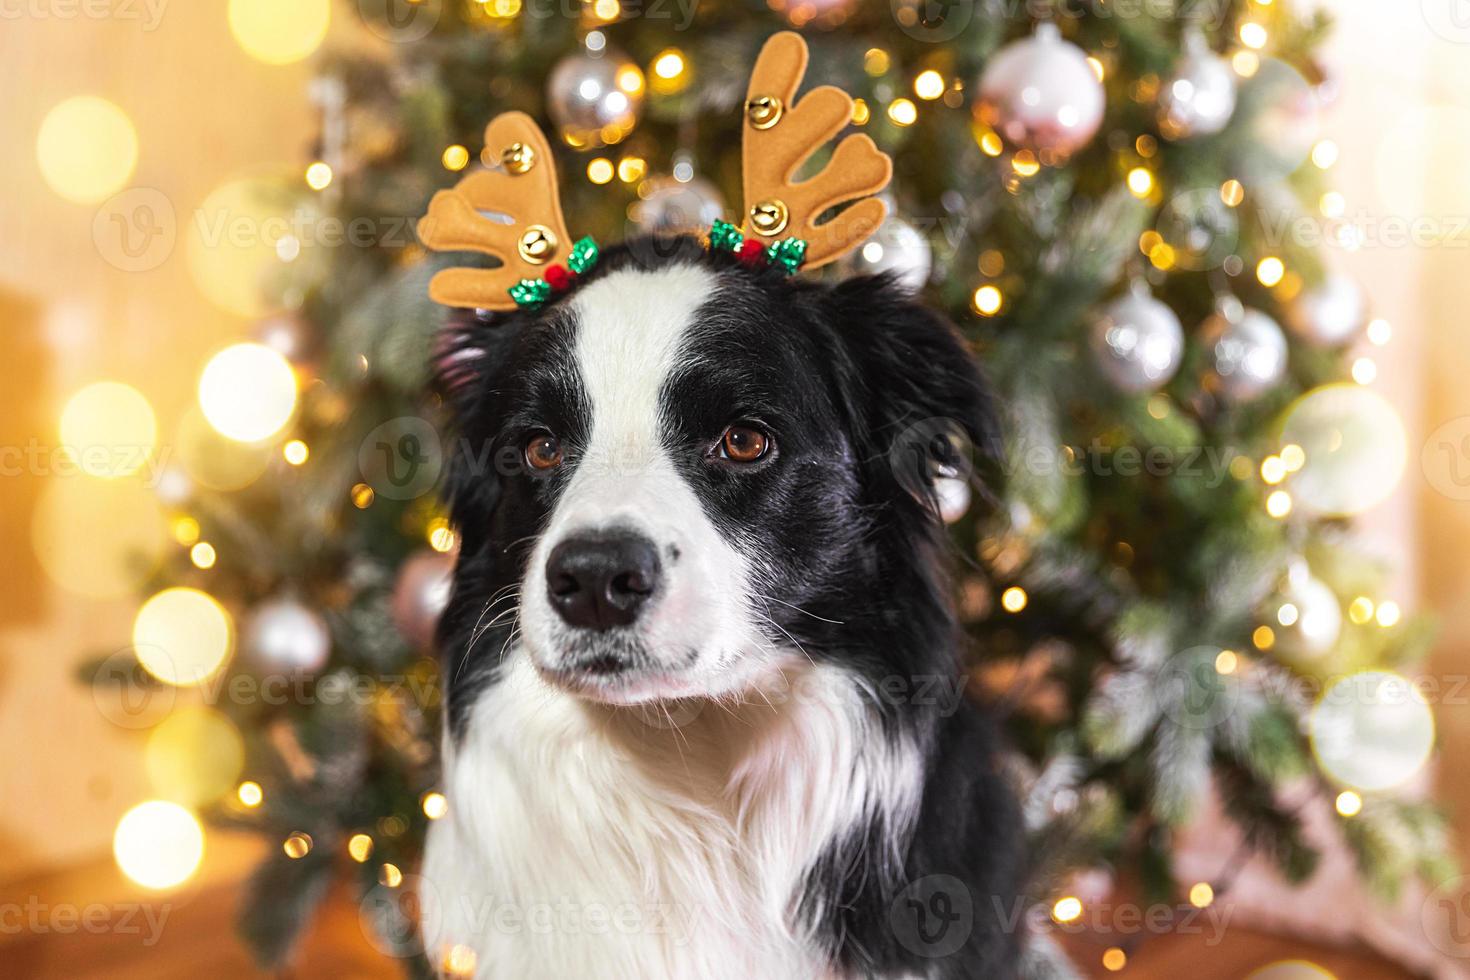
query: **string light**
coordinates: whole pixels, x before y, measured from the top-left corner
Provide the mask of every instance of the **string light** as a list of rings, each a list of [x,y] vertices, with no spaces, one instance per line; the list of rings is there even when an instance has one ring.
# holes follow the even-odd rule
[[[391,863],[386,863],[381,866],[380,870],[379,879],[380,883],[390,888],[396,888],[402,883],[403,877],[401,870],[395,865]]]
[[[1324,139],[1315,144],[1311,153],[1312,162],[1320,169],[1325,170],[1330,169],[1337,161],[1339,157],[1339,146],[1332,140]]]
[[[887,73],[890,67],[891,61],[890,57],[884,49],[875,47],[867,50],[864,56],[864,71],[871,76],[876,77]]]
[[[1215,662],[1215,667],[1218,674],[1225,675],[1232,675],[1238,668],[1238,655],[1234,652],[1230,650],[1222,650],[1217,656]]]
[[[156,417],[146,398],[134,388],[120,382],[103,381],[83,387],[69,398],[60,416],[59,431],[62,450],[87,475],[107,479],[126,476],[136,472],[142,467],[155,448],[157,435]]]
[[[1274,632],[1269,626],[1261,625],[1254,630],[1252,636],[1253,645],[1258,649],[1266,652],[1274,647],[1276,638]]]
[[[1266,504],[1267,513],[1274,518],[1280,519],[1286,517],[1292,511],[1292,498],[1285,490],[1276,490],[1267,497]]]
[[[1261,284],[1269,288],[1278,285],[1281,281],[1285,274],[1285,264],[1279,257],[1269,256],[1260,260],[1256,269],[1256,275]]]
[[[1346,212],[1346,200],[1343,194],[1336,191],[1330,191],[1323,194],[1319,202],[1319,209],[1324,216],[1330,218],[1341,218]]]
[[[1017,613],[1025,609],[1029,600],[1026,592],[1022,587],[1013,586],[1004,590],[1001,599],[1002,607],[1008,612]]]
[[[441,793],[434,791],[424,794],[421,800],[421,807],[426,817],[431,820],[441,819],[448,811],[448,805],[446,797]]]
[[[1082,916],[1083,906],[1079,898],[1072,896],[1068,896],[1060,899],[1054,904],[1051,911],[1052,917],[1059,925],[1074,922]]]
[[[1031,177],[1040,172],[1040,162],[1034,153],[1029,150],[1021,150],[1015,154],[1012,160],[1012,169],[1019,175],[1023,177]]]
[[[427,540],[433,549],[441,553],[447,553],[453,549],[457,541],[457,537],[445,518],[435,518],[427,527]]]
[[[928,101],[936,100],[943,95],[946,85],[943,77],[938,71],[930,69],[922,72],[915,78],[913,85],[915,94],[921,99]]]
[[[1137,167],[1130,171],[1127,177],[1127,182],[1130,192],[1139,199],[1146,199],[1154,189],[1154,179],[1152,174],[1147,168]]]
[[[1348,610],[1349,619],[1356,625],[1365,625],[1374,618],[1375,610],[1375,603],[1368,596],[1358,596],[1350,604]]]
[[[1111,947],[1103,952],[1102,965],[1110,972],[1119,972],[1127,966],[1128,958],[1124,950],[1118,947]]]
[[[318,161],[308,166],[305,173],[305,179],[307,184],[311,189],[319,191],[324,189],[330,185],[334,175],[331,167],[326,162]]]
[[[1199,882],[1192,886],[1189,892],[1189,903],[1197,909],[1204,909],[1213,904],[1215,897],[1214,889],[1209,883]]]
[[[604,185],[610,182],[615,175],[615,168],[611,160],[601,157],[590,160],[587,166],[587,176],[590,182],[597,185]]]
[[[1289,443],[1281,449],[1280,458],[1285,468],[1288,473],[1295,473],[1302,469],[1306,461],[1306,453],[1300,445],[1293,443]]]
[[[1103,62],[1095,56],[1089,56],[1085,59],[1092,69],[1098,81],[1101,82],[1105,80],[1106,71]]]
[[[285,426],[295,412],[297,397],[297,381],[290,363],[277,351],[258,343],[242,343],[225,348],[211,358],[201,375],[198,387],[198,401],[205,418],[215,430],[229,439],[247,443],[260,442],[272,436]]]
[[[1398,604],[1391,600],[1386,600],[1378,604],[1376,615],[1376,620],[1381,627],[1389,628],[1398,624],[1401,618],[1401,610]]]
[[[1351,376],[1358,385],[1370,385],[1377,377],[1377,368],[1376,363],[1371,357],[1364,356],[1356,358],[1351,367]]]
[[[1244,78],[1253,77],[1259,69],[1260,63],[1259,56],[1252,51],[1246,50],[1239,50],[1232,57],[1232,66],[1238,75]]]
[[[1287,475],[1287,468],[1282,456],[1270,455],[1263,460],[1260,467],[1261,478],[1267,485],[1275,485],[1281,483]]]
[[[201,541],[192,546],[190,553],[190,557],[193,564],[200,569],[208,570],[215,565],[217,558],[216,550],[209,542]]]
[[[1254,50],[1259,50],[1264,48],[1268,42],[1269,36],[1267,30],[1262,24],[1252,21],[1246,21],[1240,26],[1239,35],[1243,44]]]
[[[302,465],[308,460],[310,453],[309,448],[303,440],[294,439],[287,442],[283,448],[283,456],[286,462],[294,467]]]
[[[291,832],[283,842],[284,853],[291,859],[301,859],[311,852],[313,841],[310,835],[302,832]]]
[[[656,56],[651,65],[652,87],[661,94],[673,94],[685,88],[688,82],[687,69],[687,62],[682,52],[676,48],[666,48]]]
[[[473,949],[462,944],[455,944],[446,951],[443,961],[444,972],[451,977],[472,977],[475,973],[477,962],[477,955]]]
[[[175,519],[172,528],[175,539],[179,544],[187,546],[191,545],[199,539],[200,527],[196,519],[186,516],[182,516]]]
[[[231,33],[247,54],[267,64],[278,65],[302,60],[314,52],[326,35],[330,20],[330,0],[229,0],[228,17]]]
[[[448,170],[454,172],[463,170],[468,164],[470,157],[468,149],[464,145],[454,144],[445,149],[441,157],[442,165]]]
[[[1370,322],[1367,328],[1366,335],[1370,342],[1376,346],[1384,346],[1392,339],[1392,325],[1386,320],[1380,318]]]
[[[980,131],[977,138],[978,145],[987,156],[994,158],[1001,156],[1004,151],[1004,144],[999,135],[987,127]]]
[[[911,126],[917,119],[917,107],[910,99],[899,97],[889,104],[887,111],[887,115],[894,124],[903,127]]]
[[[356,833],[351,836],[347,843],[347,850],[350,857],[358,863],[365,863],[371,856],[373,849],[373,840],[367,833]]]
[[[647,165],[645,158],[635,156],[625,156],[620,161],[617,169],[618,177],[622,182],[630,184],[640,181],[646,175]]]
[[[1223,203],[1232,208],[1237,207],[1243,202],[1245,194],[1244,186],[1239,180],[1231,179],[1224,182],[1221,187],[1221,199]]]
[[[1298,608],[1295,604],[1287,602],[1278,608],[1277,615],[1278,622],[1285,627],[1291,627],[1298,621],[1300,613]]]
[[[871,118],[871,112],[866,100],[857,97],[853,102],[853,106],[851,116],[851,121],[853,125],[861,126],[866,124]]]
[[[1167,243],[1161,241],[1152,248],[1148,254],[1150,261],[1154,266],[1162,271],[1167,271],[1175,266],[1177,258],[1176,250]]]
[[[239,784],[236,792],[237,798],[241,804],[247,808],[257,808],[263,801],[263,790],[259,783],[247,780]]]
[[[230,616],[216,600],[200,590],[182,587],[164,589],[146,601],[136,615],[133,628],[133,645],[140,664],[152,675],[163,682],[178,686],[201,683],[218,670],[233,649],[234,633]]]
[[[972,305],[975,311],[981,315],[987,317],[995,316],[1002,308],[1005,299],[999,288],[992,284],[985,284],[976,289],[972,298]]]
[[[36,157],[42,176],[53,191],[65,199],[79,204],[92,204],[106,199],[127,185],[134,171],[138,156],[138,140],[133,124],[124,111],[112,102],[93,96],[75,96],[56,105],[44,117],[36,138]]]
[[[1363,810],[1363,799],[1359,794],[1350,790],[1345,790],[1336,797],[1335,808],[1340,815],[1346,818],[1351,818],[1358,815]]]
[[[375,498],[375,493],[371,487],[366,484],[358,483],[351,489],[351,498],[354,506],[363,511],[371,506]]]

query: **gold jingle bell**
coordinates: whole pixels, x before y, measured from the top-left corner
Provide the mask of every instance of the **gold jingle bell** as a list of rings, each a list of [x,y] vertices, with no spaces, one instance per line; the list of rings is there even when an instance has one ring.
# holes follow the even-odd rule
[[[502,166],[508,173],[517,175],[525,173],[531,169],[535,162],[536,154],[532,146],[519,142],[512,142],[502,151],[500,157],[500,162]]]
[[[785,203],[777,199],[773,199],[755,204],[750,210],[751,225],[760,236],[768,237],[775,236],[785,229],[789,220],[789,212]]]
[[[516,247],[522,259],[529,263],[537,265],[545,264],[553,257],[559,244],[557,237],[552,230],[542,225],[530,225],[519,239]]]
[[[748,118],[755,129],[762,130],[769,129],[777,123],[783,112],[783,103],[779,97],[771,96],[756,96],[746,100],[745,109]]]

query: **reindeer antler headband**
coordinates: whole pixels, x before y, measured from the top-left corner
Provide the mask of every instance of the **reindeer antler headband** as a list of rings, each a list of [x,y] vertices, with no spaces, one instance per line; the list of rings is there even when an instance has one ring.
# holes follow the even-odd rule
[[[820,266],[841,257],[873,233],[886,215],[885,203],[873,197],[891,178],[891,162],[865,134],[851,134],[840,141],[823,170],[805,181],[792,180],[799,167],[850,122],[853,101],[837,87],[823,86],[795,99],[808,63],[808,47],[798,34],[784,31],[768,39],[757,59],[747,91],[742,156],[745,214],[740,226],[717,220],[709,234],[709,248],[735,252],[744,263],[767,262],[789,271]],[[495,268],[448,268],[437,273],[430,282],[429,295],[443,305],[499,310],[538,306],[596,264],[599,249],[591,237],[573,241],[565,225],[558,194],[556,173],[549,143],[531,116],[509,111],[492,120],[484,133],[487,158],[498,152],[499,167],[472,172],[451,189],[436,193],[417,231],[423,244],[439,251],[480,251],[501,261]],[[820,226],[816,220],[831,208],[856,201]]]

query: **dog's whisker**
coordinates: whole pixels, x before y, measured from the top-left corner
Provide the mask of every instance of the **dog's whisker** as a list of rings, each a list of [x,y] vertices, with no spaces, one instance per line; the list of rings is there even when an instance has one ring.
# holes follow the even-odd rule
[[[834,625],[846,625],[845,621],[834,620],[813,613],[798,605],[757,592],[751,592],[752,595],[765,601],[777,603],[816,620]]]

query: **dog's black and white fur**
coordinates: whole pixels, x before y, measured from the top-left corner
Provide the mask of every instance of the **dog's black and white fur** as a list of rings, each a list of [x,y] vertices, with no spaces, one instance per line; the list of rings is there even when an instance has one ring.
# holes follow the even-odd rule
[[[1001,913],[1014,907],[1021,864],[1018,819],[985,718],[961,697],[956,630],[940,559],[943,532],[930,501],[903,480],[894,440],[920,422],[957,420],[983,455],[995,442],[993,414],[975,364],[950,326],[881,277],[825,285],[752,268],[686,239],[617,246],[568,294],[547,307],[465,324],[449,375],[458,440],[448,497],[462,541],[451,601],[439,627],[446,692],[445,780],[451,811],[431,828],[423,872],[429,953],[457,944],[473,949],[479,977],[620,978],[1010,977],[1019,941]],[[902,927],[903,916],[954,917],[955,895],[931,909],[931,882],[963,890],[972,914],[957,941]],[[732,424],[765,438],[766,453],[750,463],[728,458],[723,437]],[[527,445],[540,446],[541,469],[524,462]]]

